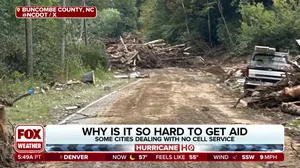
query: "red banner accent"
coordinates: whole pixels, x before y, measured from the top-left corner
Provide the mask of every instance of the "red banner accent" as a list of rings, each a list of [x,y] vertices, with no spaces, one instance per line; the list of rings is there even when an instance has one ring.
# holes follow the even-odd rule
[[[16,7],[16,17],[19,18],[96,18],[97,16],[97,8],[93,6],[20,6]]]
[[[284,161],[284,153],[26,153],[15,153],[15,160],[19,162],[39,162],[62,161],[71,161],[75,162],[96,161],[119,161],[124,162],[129,161],[133,162],[140,161],[150,161],[157,162],[162,161],[166,162],[170,161],[175,162],[200,162],[209,161],[238,162],[256,162],[254,161],[263,162],[271,161],[274,162],[279,162]]]

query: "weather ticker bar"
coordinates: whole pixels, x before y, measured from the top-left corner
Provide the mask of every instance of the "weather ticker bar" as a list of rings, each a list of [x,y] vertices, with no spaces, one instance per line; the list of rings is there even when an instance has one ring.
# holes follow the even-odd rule
[[[61,162],[71,161],[84,162],[110,162],[108,161],[133,162],[145,161],[154,162],[214,162],[218,161],[227,162],[280,162],[284,161],[284,153],[262,153],[258,152],[254,153],[234,153],[229,153],[15,153],[15,160],[19,162],[48,162],[52,161]]]
[[[16,7],[16,13],[15,13],[17,18],[41,18],[39,19],[48,18],[96,18],[97,16],[97,8],[93,6],[20,6]]]
[[[130,162],[137,162],[141,161],[154,162],[214,162],[219,161],[226,162],[277,162],[284,161],[284,129],[282,125],[187,125],[83,125],[48,125],[45,127],[37,124],[35,125],[20,125],[16,126],[15,131],[15,160],[21,162],[48,162],[52,161],[75,162],[107,162],[111,161]]]

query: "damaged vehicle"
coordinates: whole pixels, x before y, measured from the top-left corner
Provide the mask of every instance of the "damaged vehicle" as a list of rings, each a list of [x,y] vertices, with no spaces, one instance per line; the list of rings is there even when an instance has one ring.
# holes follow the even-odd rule
[[[266,86],[273,85],[280,81],[286,74],[287,70],[291,67],[288,63],[289,56],[289,52],[276,52],[276,49],[265,46],[255,46],[254,52],[251,59],[250,63],[247,67],[245,74],[246,77],[244,85],[244,91],[253,91],[257,86],[262,85]]]

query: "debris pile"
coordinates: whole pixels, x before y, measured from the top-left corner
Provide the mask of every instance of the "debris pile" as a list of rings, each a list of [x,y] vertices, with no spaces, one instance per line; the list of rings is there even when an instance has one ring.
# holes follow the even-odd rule
[[[245,73],[244,73],[246,68],[243,66],[239,67],[233,67],[229,69],[225,70],[227,75],[224,81],[224,84],[230,88],[233,91],[237,93],[239,93],[243,92],[243,87],[245,79]]]
[[[205,74],[209,73],[214,75],[218,77],[218,83],[220,83],[230,88],[231,90],[236,91],[241,90],[242,86],[242,83],[244,83],[244,74],[245,68],[244,66],[240,66],[234,67],[224,68],[218,65],[212,65],[214,66],[209,66],[202,69],[205,73]]]
[[[300,115],[300,67],[297,63],[299,59],[297,58],[293,61],[289,61],[289,64],[291,64],[291,68],[287,71],[285,77],[274,85],[270,86],[260,86],[256,88],[253,92],[245,92],[242,98],[246,98],[247,100],[248,106],[252,107],[265,108],[271,108],[280,107],[282,112],[294,115]]]
[[[80,85],[85,84],[81,81],[77,80],[70,80],[64,83],[56,82],[51,82],[46,85],[41,86],[36,88],[37,93],[45,93],[47,91],[51,90],[55,90],[59,91],[63,90],[67,88],[69,88],[74,85]]]
[[[179,64],[185,60],[190,54],[188,51],[192,48],[185,45],[186,44],[181,44],[173,46],[168,45],[163,39],[159,39],[145,43],[143,43],[137,35],[129,34],[123,39],[121,36],[119,40],[110,40],[106,43],[107,45],[107,51],[110,56],[109,58],[110,70],[117,71],[115,70],[128,71],[134,71],[138,68],[160,68],[174,65]]]

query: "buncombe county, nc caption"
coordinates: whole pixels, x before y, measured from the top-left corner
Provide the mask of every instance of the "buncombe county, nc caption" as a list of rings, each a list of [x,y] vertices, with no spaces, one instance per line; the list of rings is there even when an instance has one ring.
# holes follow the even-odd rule
[[[82,7],[22,7],[22,12],[40,12],[38,13],[43,12],[83,12],[84,8]]]

